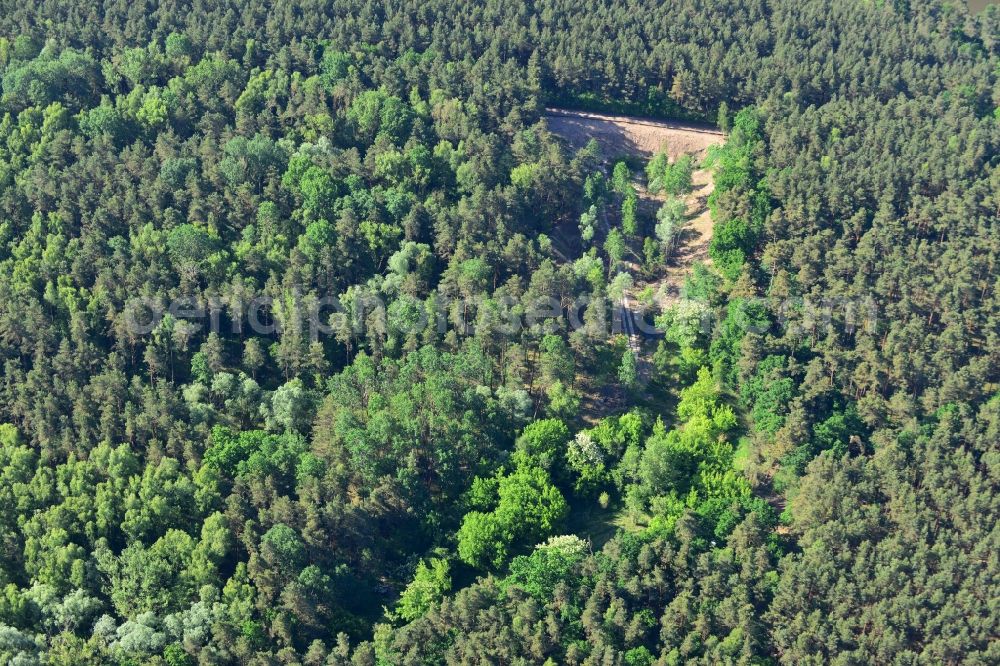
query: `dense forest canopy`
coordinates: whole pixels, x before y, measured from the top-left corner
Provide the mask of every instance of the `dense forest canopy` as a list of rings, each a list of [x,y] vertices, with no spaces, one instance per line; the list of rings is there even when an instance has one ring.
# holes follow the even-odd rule
[[[10,664],[365,664],[994,663],[1000,661],[1000,445],[1000,10],[970,15],[963,3],[841,0],[370,1],[4,2],[0,25],[0,658]],[[717,125],[725,142],[700,155],[605,154],[595,142],[575,151],[547,126],[547,105]],[[653,294],[678,257],[693,204],[708,208],[713,227],[705,261],[693,264],[676,298]],[[644,303],[660,335],[623,336],[621,303]],[[715,189],[699,199],[701,173]]]

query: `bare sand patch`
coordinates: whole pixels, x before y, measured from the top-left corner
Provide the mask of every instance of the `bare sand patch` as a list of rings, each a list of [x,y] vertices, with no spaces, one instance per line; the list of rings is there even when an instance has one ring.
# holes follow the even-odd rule
[[[723,134],[710,128],[687,124],[635,117],[609,115],[553,108],[548,108],[544,117],[550,130],[563,138],[575,149],[581,148],[591,139],[597,140],[608,157],[623,155],[641,155],[647,157],[665,150],[672,159],[688,153],[702,158],[707,148],[723,142]]]

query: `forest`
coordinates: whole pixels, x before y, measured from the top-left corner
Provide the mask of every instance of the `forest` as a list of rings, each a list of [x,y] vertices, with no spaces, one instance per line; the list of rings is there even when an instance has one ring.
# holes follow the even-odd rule
[[[638,666],[685,664],[1000,664],[1000,9],[970,14],[963,2],[895,0],[353,0],[0,2],[0,661],[17,666],[551,664]],[[548,127],[546,107],[660,118],[722,133],[718,144],[696,154],[612,154],[593,141],[575,148]],[[694,204],[710,214],[711,239],[673,294],[662,285],[677,272]]]

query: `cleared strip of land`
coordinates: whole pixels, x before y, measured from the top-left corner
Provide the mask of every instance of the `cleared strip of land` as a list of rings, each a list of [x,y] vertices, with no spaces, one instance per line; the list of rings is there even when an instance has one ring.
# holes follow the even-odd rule
[[[597,139],[609,161],[628,156],[651,157],[654,153],[666,150],[672,161],[685,154],[693,155],[700,161],[709,147],[724,143],[724,135],[715,129],[672,121],[664,121],[640,117],[618,116],[556,108],[547,108],[545,118],[551,131],[562,138],[573,148],[580,148],[591,139]],[[656,290],[656,300],[662,309],[678,299],[680,288],[695,262],[708,261],[708,248],[712,235],[712,219],[706,202],[714,187],[711,172],[700,167],[694,174],[694,190],[684,198],[687,206],[687,224],[676,247],[657,278],[650,282]],[[645,187],[644,176],[640,170],[636,175],[641,211],[651,219],[667,197],[649,193]],[[631,265],[630,270],[637,275],[637,265]],[[636,285],[644,285],[640,279]]]
[[[627,157],[651,158],[655,153],[667,151],[672,161],[683,155],[694,155],[699,166],[693,175],[693,190],[683,198],[687,213],[685,226],[665,262],[652,272],[642,269],[637,247],[625,261],[625,270],[633,275],[634,287],[624,295],[620,303],[622,332],[628,337],[629,348],[636,357],[640,378],[643,383],[650,378],[651,367],[646,357],[649,349],[636,318],[641,315],[648,324],[657,312],[661,312],[679,299],[680,289],[696,262],[709,262],[708,249],[714,225],[706,202],[714,187],[711,172],[700,165],[709,147],[722,144],[725,139],[722,133],[711,128],[639,117],[616,116],[548,107],[544,116],[550,130],[574,149],[582,148],[591,138],[599,142],[605,161],[606,176],[614,160]],[[627,401],[618,385],[605,385],[584,390],[583,417],[592,423],[620,409]],[[636,167],[633,176],[639,199],[639,210],[651,229],[657,211],[666,199],[666,195],[649,193],[643,170]],[[635,295],[648,287],[652,288],[652,299],[641,305]],[[576,225],[566,225],[571,235],[577,231]],[[575,247],[579,239],[563,239]],[[604,224],[608,224],[607,213],[617,214],[613,211],[605,211]]]
[[[711,128],[669,121],[662,121],[648,118],[610,115],[556,108],[546,108],[545,118],[550,130],[566,139],[574,148],[581,148],[591,139],[596,139],[608,157],[623,155],[639,155],[648,156],[664,150],[674,159],[683,154],[702,155],[709,146],[723,143],[723,134]]]

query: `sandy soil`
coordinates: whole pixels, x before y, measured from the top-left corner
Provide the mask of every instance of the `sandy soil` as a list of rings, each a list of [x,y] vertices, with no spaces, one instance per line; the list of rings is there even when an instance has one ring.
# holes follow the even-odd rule
[[[680,298],[680,288],[696,262],[712,263],[707,253],[712,234],[713,226],[707,201],[715,186],[710,172],[706,170],[696,170],[693,175],[693,190],[686,198],[689,221],[684,231],[680,244],[668,262],[664,277],[657,282],[657,300],[662,310]]]
[[[572,147],[581,148],[592,138],[597,140],[608,157],[637,154],[647,157],[665,149],[672,159],[684,154],[692,154],[702,158],[708,146],[723,143],[722,133],[713,130],[685,124],[633,117],[615,116],[584,112],[550,108],[546,110],[545,118],[550,130],[567,140]]]

